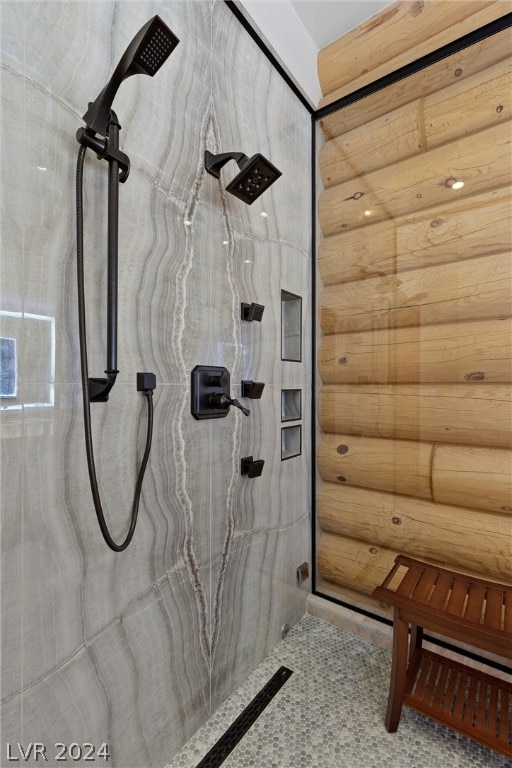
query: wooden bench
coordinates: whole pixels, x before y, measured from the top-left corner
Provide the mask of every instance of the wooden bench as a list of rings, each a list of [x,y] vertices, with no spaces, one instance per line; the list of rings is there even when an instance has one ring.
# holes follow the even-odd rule
[[[512,728],[512,684],[422,648],[423,630],[427,629],[442,635],[512,659],[512,587],[468,576],[400,555],[383,583],[372,594],[383,601],[394,606],[393,653],[389,696],[385,724],[389,732],[397,731],[403,703],[508,756],[512,756],[510,733]],[[409,624],[411,628],[411,639],[409,643]]]

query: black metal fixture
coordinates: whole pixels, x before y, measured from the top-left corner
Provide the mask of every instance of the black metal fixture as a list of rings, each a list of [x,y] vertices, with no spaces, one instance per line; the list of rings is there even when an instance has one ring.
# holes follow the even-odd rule
[[[241,303],[241,317],[242,319],[250,322],[255,321],[261,322],[263,314],[265,308],[264,305],[253,303]]]
[[[260,399],[262,395],[265,385],[263,382],[256,382],[248,380],[242,380],[241,385],[241,396],[246,397],[252,399]]]
[[[308,579],[310,574],[309,571],[309,562],[302,562],[296,569],[296,580],[298,585],[299,585]]]
[[[140,74],[154,76],[178,44],[179,40],[159,16],[155,15],[137,33],[125,51],[108,83],[93,102],[89,104],[89,108],[83,117],[88,129],[104,137],[108,136],[108,127],[110,120],[110,110],[119,87],[124,80],[133,75]]]
[[[119,148],[119,132],[121,127],[116,114],[111,107],[121,82],[132,75],[139,74],[154,75],[172,52],[179,40],[158,16],[154,16],[138,32],[124,53],[110,80],[83,116],[86,127],[78,129],[76,137],[80,145],[76,176],[78,311],[82,389],[86,450],[90,483],[98,522],[107,545],[114,551],[122,551],[128,546],[134,534],[143,479],[151,448],[153,417],[152,395],[156,385],[156,377],[152,372],[137,373],[137,391],[143,392],[147,400],[148,419],[145,451],[137,478],[128,533],[122,543],[118,544],[112,539],[105,520],[95,471],[90,410],[90,402],[106,402],[117,378],[118,276],[119,184],[127,180],[130,169],[130,160]],[[98,158],[108,161],[108,298],[107,307],[107,357],[106,378],[90,378],[88,374],[84,277],[83,198],[83,178],[85,155],[88,148],[96,152]]]
[[[205,168],[208,173],[220,180],[220,169],[231,160],[235,160],[241,170],[230,183],[226,186],[226,190],[244,202],[250,205],[283,174],[269,160],[259,153],[250,158],[242,152],[231,152],[214,155],[207,150],[205,154]]]
[[[119,184],[127,180],[130,169],[130,159],[119,150],[119,132],[121,127],[116,114],[111,108],[115,96],[123,80],[135,74],[154,75],[172,52],[179,41],[159,16],[154,16],[139,31],[125,51],[110,80],[82,117],[87,127],[78,129],[76,137],[84,152],[86,148],[94,149],[98,158],[107,160],[109,164],[108,191],[108,297],[107,320],[107,357],[106,378],[89,378],[88,386],[91,402],[108,401],[108,395],[115,383],[117,374],[117,300],[119,200]]]
[[[230,374],[225,367],[197,365],[191,373],[191,413],[197,420],[216,418],[223,418],[227,416],[231,406],[238,408],[246,417],[251,413],[236,399],[230,398]]]
[[[241,474],[246,475],[250,479],[261,476],[263,469],[264,464],[264,460],[254,460],[252,456],[248,456],[241,459]]]

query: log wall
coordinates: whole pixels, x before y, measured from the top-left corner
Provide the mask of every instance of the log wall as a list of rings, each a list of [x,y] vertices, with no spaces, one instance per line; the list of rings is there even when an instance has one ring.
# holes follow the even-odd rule
[[[319,52],[318,61],[318,71],[323,97],[320,107],[342,97],[463,36],[510,12],[510,6],[502,0],[446,0],[399,0]]]
[[[318,396],[319,439],[318,468],[322,481],[317,500],[320,535],[316,564],[330,594],[349,589],[361,594],[362,605],[391,567],[397,553],[408,554],[491,579],[512,582],[512,236],[510,185],[512,180],[512,35],[508,29],[325,118],[321,123],[325,142],[319,153],[319,170],[324,187],[317,205],[322,238],[318,250],[318,266],[323,285],[319,300],[319,321],[323,335],[318,347],[318,368],[323,383]],[[504,6],[494,2],[428,0],[424,4],[398,2],[320,53],[318,68],[326,103],[433,49],[505,13]],[[452,189],[453,181],[464,181],[462,189]]]

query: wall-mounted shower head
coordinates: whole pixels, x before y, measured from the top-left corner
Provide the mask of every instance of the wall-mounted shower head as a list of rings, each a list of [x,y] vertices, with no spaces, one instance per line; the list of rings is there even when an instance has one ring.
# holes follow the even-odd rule
[[[107,135],[109,119],[112,104],[118,89],[122,81],[134,74],[144,74],[153,76],[167,59],[180,41],[157,14],[145,24],[135,36],[125,51],[111,78],[94,102],[89,104],[89,107],[83,118],[88,128],[103,136]]]
[[[206,150],[205,155],[205,167],[207,172],[216,178],[220,178],[220,170],[229,160],[236,160],[241,172],[227,185],[226,190],[246,203],[250,205],[278,179],[282,174],[271,162],[262,155],[258,153],[249,158],[245,154],[236,152],[214,155]]]

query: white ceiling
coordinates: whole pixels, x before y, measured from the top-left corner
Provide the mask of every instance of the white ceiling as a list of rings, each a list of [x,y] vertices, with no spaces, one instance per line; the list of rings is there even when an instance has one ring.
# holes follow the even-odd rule
[[[389,4],[390,0],[291,0],[291,4],[295,12],[299,17],[310,36],[319,49],[324,47],[375,14],[381,11],[383,7]]]
[[[237,0],[237,4],[242,12],[286,70],[313,107],[317,106],[322,95],[317,74],[317,59],[318,51],[390,4],[389,0]]]

